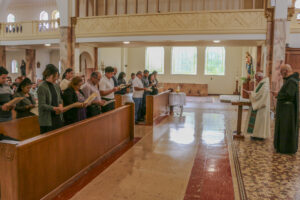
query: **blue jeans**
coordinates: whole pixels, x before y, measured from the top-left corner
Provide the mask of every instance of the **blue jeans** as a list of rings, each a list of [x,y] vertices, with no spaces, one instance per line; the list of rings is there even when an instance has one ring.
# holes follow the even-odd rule
[[[143,98],[133,98],[133,100],[135,104],[135,122],[136,122],[140,119],[141,115],[142,108]]]

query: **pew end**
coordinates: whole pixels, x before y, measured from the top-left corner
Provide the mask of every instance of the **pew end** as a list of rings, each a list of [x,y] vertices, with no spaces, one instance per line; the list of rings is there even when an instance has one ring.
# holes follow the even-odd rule
[[[0,134],[2,134],[6,136],[15,140],[22,141],[39,135],[40,133],[40,128],[38,118],[38,116],[30,116],[32,117],[27,117],[18,119],[14,119],[10,121],[0,123]]]

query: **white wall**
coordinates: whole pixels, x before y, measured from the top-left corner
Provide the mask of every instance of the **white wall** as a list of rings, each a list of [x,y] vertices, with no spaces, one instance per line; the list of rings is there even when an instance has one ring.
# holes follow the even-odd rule
[[[42,74],[44,70],[46,65],[51,63],[58,67],[59,59],[59,50],[53,50],[45,48],[37,48],[36,51],[36,62],[34,68],[35,67],[37,62],[40,62],[41,65],[40,68],[36,68],[36,71],[37,79],[42,79]],[[11,72],[11,63],[13,59],[17,60],[18,64],[19,67],[20,67],[22,59],[26,60],[25,59],[25,52],[24,48],[19,50],[6,51],[6,65],[9,72],[9,77],[10,75],[13,79],[13,80],[17,77],[21,75],[20,69],[19,69],[19,73],[13,74]]]
[[[245,67],[245,56],[243,53],[243,47],[226,47],[226,65],[225,76],[208,76],[204,75],[205,49],[205,47],[198,47],[197,75],[171,75],[171,47],[165,47],[165,75],[159,75],[158,78],[160,82],[179,83],[191,83],[208,84],[208,94],[232,94],[235,90],[235,83],[236,77],[242,77],[242,68]],[[128,64],[127,73],[129,74],[133,72],[135,73],[140,70],[144,70],[145,62],[145,47],[139,48],[128,48]]]
[[[20,66],[22,60],[25,60],[25,50],[14,50],[12,51],[7,51],[6,54],[6,67],[9,73],[9,75],[12,79],[13,83],[16,77],[21,76]],[[12,60],[16,60],[18,63],[18,73],[16,73],[12,74],[11,66]]]
[[[56,2],[52,0],[48,0],[50,1],[34,4],[24,3],[11,5],[8,3],[1,3],[1,0],[0,3],[0,21],[2,22],[6,22],[7,16],[10,12],[11,13],[16,16],[16,21],[24,21],[39,20],[39,18],[41,11],[45,10],[48,14],[49,15],[49,19],[51,19],[51,15],[54,10],[57,10]],[[8,2],[10,1],[6,0],[4,0]]]
[[[99,64],[100,65],[103,60],[105,66],[109,66],[116,67],[118,68],[118,72],[120,72],[122,69],[122,63],[123,65],[122,56],[123,51],[122,48],[100,48],[98,52],[99,56],[100,54],[98,62]]]

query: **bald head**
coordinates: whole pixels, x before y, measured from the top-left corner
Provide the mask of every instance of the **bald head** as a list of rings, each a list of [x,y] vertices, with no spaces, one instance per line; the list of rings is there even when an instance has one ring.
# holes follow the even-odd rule
[[[288,64],[282,64],[280,67],[280,72],[283,78],[285,78],[289,76],[293,73],[292,67]]]
[[[256,71],[255,78],[258,83],[264,78],[264,76],[263,72],[259,71],[257,73]]]

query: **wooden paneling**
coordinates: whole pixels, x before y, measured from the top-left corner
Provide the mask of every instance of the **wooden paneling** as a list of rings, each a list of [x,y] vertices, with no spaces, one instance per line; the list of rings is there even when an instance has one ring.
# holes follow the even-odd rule
[[[197,84],[179,83],[162,83],[164,89],[167,90],[171,88],[175,91],[179,85],[180,88],[180,91],[186,93],[187,96],[208,96],[208,84]]]
[[[287,48],[286,51],[286,63],[291,65],[294,71],[295,72],[296,72],[300,73],[300,48]]]
[[[168,113],[169,101],[169,97],[170,91],[166,91],[164,92],[154,96],[150,95],[146,97],[146,124],[149,125],[153,125],[156,119],[160,118],[158,117],[166,116]]]
[[[133,138],[134,134],[134,104],[130,104],[101,115],[74,124],[24,141],[16,144],[0,142],[0,166],[1,188],[1,199],[10,200],[29,200],[40,199],[51,192],[64,188],[68,184],[71,178],[75,180],[78,175],[81,174],[92,165],[120,145]],[[51,200],[51,194],[46,197]]]
[[[40,134],[40,129],[37,115],[32,117],[28,117],[19,119],[15,119],[7,122],[1,122],[0,125],[0,134],[2,134],[9,137],[20,141],[28,139],[36,136]]]

